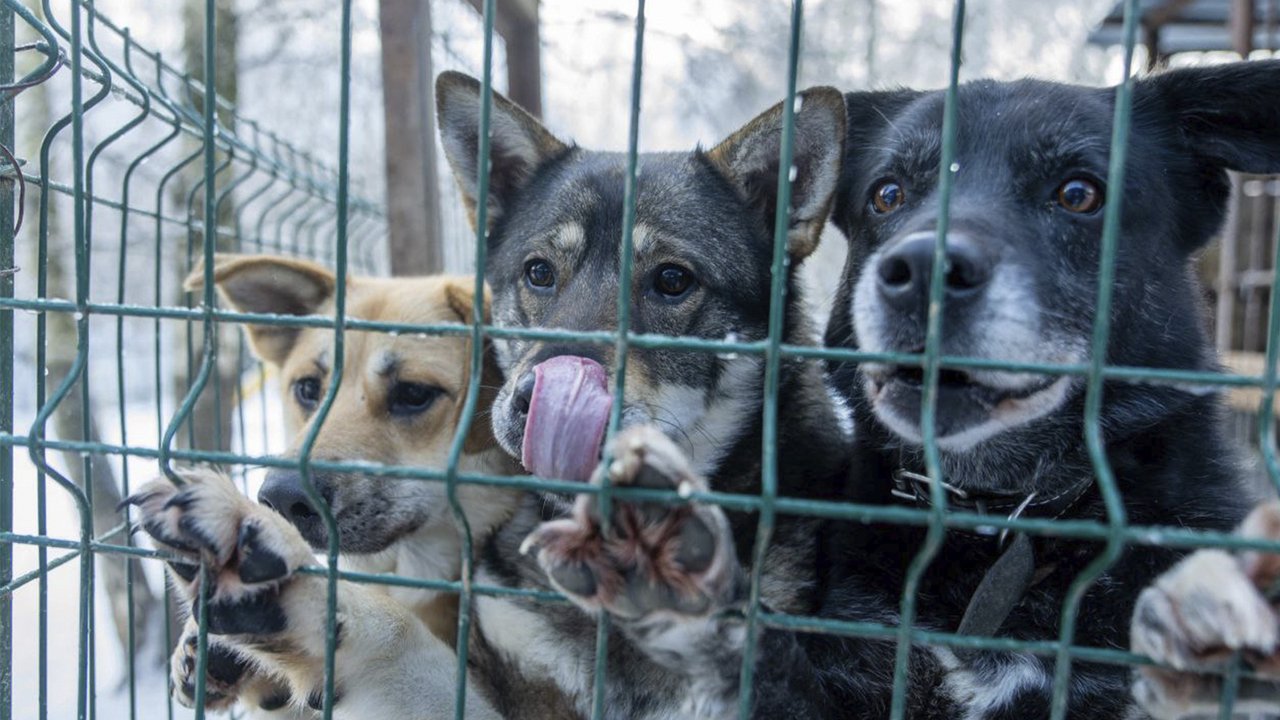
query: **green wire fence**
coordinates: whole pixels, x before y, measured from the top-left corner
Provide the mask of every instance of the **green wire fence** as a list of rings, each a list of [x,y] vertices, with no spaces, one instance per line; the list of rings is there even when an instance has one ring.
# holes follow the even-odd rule
[[[788,345],[782,339],[793,122],[803,37],[804,1],[792,1],[788,56],[768,338],[760,341],[716,341],[630,332],[630,282],[619,283],[618,331],[581,333],[548,328],[516,329],[485,324],[478,304],[469,324],[414,325],[347,319],[344,281],[350,271],[374,275],[387,270],[382,210],[353,191],[350,173],[352,2],[341,2],[339,131],[333,168],[247,116],[217,93],[216,1],[205,0],[202,67],[182,68],[140,42],[88,0],[32,8],[18,0],[0,0],[0,372],[0,720],[14,717],[15,697],[35,695],[37,717],[50,717],[50,572],[78,563],[77,663],[57,669],[65,684],[75,677],[77,718],[98,717],[96,656],[102,633],[95,620],[96,558],[125,560],[127,607],[133,612],[139,560],[158,566],[167,554],[133,545],[126,521],[95,528],[95,491],[86,484],[98,467],[119,468],[121,495],[129,493],[132,469],[156,463],[176,483],[172,463],[210,463],[234,469],[296,467],[329,532],[327,562],[300,571],[329,579],[323,717],[333,716],[337,580],[457,592],[465,609],[473,595],[511,595],[564,603],[559,595],[472,584],[472,539],[456,495],[462,483],[570,493],[597,493],[606,519],[611,497],[675,504],[696,500],[759,514],[746,617],[748,643],[741,672],[740,713],[749,713],[757,627],[897,641],[891,717],[905,716],[908,652],[914,644],[1024,652],[1055,657],[1052,718],[1065,717],[1067,682],[1074,660],[1140,666],[1150,660],[1118,650],[1074,644],[1079,599],[1127,545],[1280,549],[1279,545],[1222,534],[1128,525],[1103,448],[1099,416],[1106,381],[1263,389],[1260,435],[1268,475],[1280,487],[1273,412],[1280,311],[1272,292],[1265,374],[1253,376],[1105,365],[1121,197],[1107,205],[1090,362],[1070,365],[1000,362],[940,355],[942,272],[933,275],[925,352],[916,356]],[[777,493],[777,396],[784,357],[891,362],[924,368],[924,455],[930,476],[941,477],[932,407],[942,368],[996,368],[1086,379],[1085,438],[1108,513],[1106,522],[1003,518],[945,509],[942,483],[931,483],[931,510],[784,498]],[[613,345],[619,359],[609,433],[618,429],[628,347],[761,355],[765,366],[761,492],[757,496],[709,491],[682,497],[673,492],[461,472],[458,463],[469,425],[478,421],[482,339],[520,337]],[[349,330],[459,335],[471,338],[471,384],[446,468],[403,467],[315,460],[310,453],[342,381],[344,333]],[[913,626],[917,586],[948,530],[980,527],[1102,541],[1106,549],[1070,589],[1057,639],[1031,642],[930,631]],[[760,608],[761,561],[779,514],[919,525],[929,529],[904,583],[898,626],[786,615]],[[309,479],[321,470],[445,484],[454,517],[465,530],[461,581],[339,571],[335,521]],[[267,436],[267,416],[246,418],[240,370],[251,367],[242,340],[226,341],[218,329],[246,322],[272,326],[332,328],[335,338],[333,377],[296,460],[249,449],[255,421]],[[214,252],[224,250],[281,252],[318,258],[337,268],[334,317],[241,313],[217,307],[212,274]],[[646,2],[637,0],[620,271],[629,277],[635,208]],[[966,2],[956,0],[939,172],[941,204],[934,265],[943,264]],[[44,101],[59,108],[29,159],[16,155],[15,119],[27,98],[56,86],[68,88],[67,102]],[[484,0],[479,167],[488,167],[495,1]],[[1131,82],[1117,88],[1109,186],[1121,187],[1125,166]],[[14,596],[35,589],[37,658],[16,655],[15,631]],[[126,407],[126,390],[141,383],[155,394],[155,436],[141,442]],[[95,435],[91,410],[103,378],[114,384],[119,441]],[[76,505],[78,531],[62,538],[48,529],[49,483]],[[50,334],[70,319],[76,348],[61,378],[48,379]],[[592,718],[604,717],[608,620],[603,616],[597,630]],[[35,506],[15,508],[16,453],[27,452],[35,469]],[[469,613],[458,617],[457,716],[465,715]],[[126,644],[130,715],[161,700],[137,694],[134,625],[130,616]],[[234,413],[237,437],[201,437],[201,403],[213,403],[213,417]],[[48,432],[54,414],[77,402],[83,407],[79,438]],[[202,717],[208,625],[201,599],[195,717]],[[1124,41],[1125,75],[1128,79],[1140,3],[1126,0]],[[176,280],[203,260],[203,296],[180,296]],[[34,421],[15,427],[15,391],[30,388]],[[14,576],[14,548],[35,549],[36,569]],[[35,661],[36,688],[14,685],[15,666]],[[85,118],[102,116],[112,132],[92,142],[85,134]],[[95,167],[110,147],[131,158],[109,173]],[[487,174],[480,174],[476,227],[486,228]],[[484,231],[475,236],[477,297],[483,289]],[[1230,717],[1238,662],[1225,683],[1222,717]],[[33,353],[35,377],[16,375],[18,353]],[[15,510],[35,520],[35,533],[15,531]],[[26,350],[16,340],[16,316],[32,327]],[[149,345],[150,363],[129,362],[126,352]],[[185,366],[187,382],[172,390],[164,380]],[[37,206],[33,217],[22,218],[24,194]],[[115,254],[114,268],[95,267],[95,260]],[[49,453],[78,466],[59,471]],[[20,272],[19,249],[33,260]],[[17,43],[17,27],[35,40]]]

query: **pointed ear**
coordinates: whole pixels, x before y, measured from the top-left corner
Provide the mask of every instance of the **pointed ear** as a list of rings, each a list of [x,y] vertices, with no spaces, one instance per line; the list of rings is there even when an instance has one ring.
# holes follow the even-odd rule
[[[1268,174],[1280,172],[1280,60],[1260,60],[1174,70],[1163,72],[1137,82],[1134,89],[1134,112],[1156,123],[1163,121],[1173,123],[1188,152],[1219,168],[1251,173]]]
[[[473,321],[474,279],[462,276],[447,279],[446,294],[451,309],[458,315],[460,322],[469,324]],[[490,408],[503,381],[492,344],[486,339],[483,354],[483,364],[477,408]],[[473,418],[463,448],[466,453],[473,454],[497,447],[491,424],[478,412]],[[484,293],[482,315],[485,325],[491,322],[489,290],[486,286]],[[470,347],[467,347],[468,358],[464,366],[464,389],[470,383]],[[454,424],[459,422],[464,405],[460,397]]]
[[[490,118],[490,168],[487,214],[490,225],[517,191],[527,182],[539,165],[567,151],[569,146],[557,139],[528,113],[499,94],[493,93]],[[439,74],[436,83],[436,109],[443,147],[460,189],[473,227],[478,203],[479,169],[477,165],[480,134],[481,87],[476,78],[450,71]]]
[[[836,188],[843,152],[845,129],[845,110],[842,94],[833,88],[820,87],[802,91],[797,95],[792,149],[792,176],[788,249],[793,259],[802,259],[816,249]],[[754,119],[711,150],[707,156],[739,190],[752,206],[760,208],[768,227],[772,230],[776,211],[780,153],[783,136],[783,107],[780,103]]]
[[[220,254],[215,257],[213,276],[219,294],[231,307],[240,312],[281,314],[302,316],[313,314],[332,297],[336,287],[336,277],[331,271],[317,264],[284,257],[257,255],[238,255]],[[246,328],[253,351],[262,360],[278,365],[286,359],[298,337],[301,328],[247,324]],[[204,271],[200,266],[186,278],[183,288],[190,292],[198,292],[204,288]]]

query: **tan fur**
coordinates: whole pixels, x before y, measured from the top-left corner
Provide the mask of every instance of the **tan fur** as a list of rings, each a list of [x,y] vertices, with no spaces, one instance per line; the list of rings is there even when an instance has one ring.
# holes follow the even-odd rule
[[[470,334],[427,335],[346,330],[343,380],[314,444],[312,459],[363,462],[444,469],[466,399],[471,370]],[[338,598],[342,635],[337,654],[338,718],[452,718],[457,596],[419,589],[340,582]],[[268,717],[305,717],[309,711],[298,705],[322,682],[326,580],[312,575],[291,575],[280,583],[280,602],[288,619],[286,631],[249,644],[234,636],[217,636],[254,661],[258,676],[240,683],[246,707],[270,690],[273,680],[289,686],[296,706]],[[266,256],[218,256],[212,273],[222,299],[238,312],[334,316],[335,274],[309,262]],[[346,317],[400,324],[451,324],[472,322],[474,279],[440,276],[411,278],[346,278]],[[456,581],[460,573],[461,536],[448,511],[442,482],[403,480],[407,492],[426,494],[443,509],[428,524],[410,532],[380,553],[339,558],[347,570]],[[255,352],[279,370],[292,458],[306,434],[311,419],[292,394],[293,382],[308,375],[327,378],[334,365],[331,328],[281,328],[251,324],[245,326]],[[315,562],[310,547],[289,521],[239,494],[225,477],[195,472],[188,476],[209,488],[197,522],[220,538],[221,556],[210,559],[220,566],[234,565],[235,535],[246,518],[273,529],[268,541],[292,568]],[[465,473],[510,474],[516,467],[494,443],[487,415],[488,399],[501,380],[486,352],[481,397],[469,429],[460,466]],[[457,491],[475,539],[483,537],[509,515],[515,503],[513,491],[463,484]],[[388,362],[393,355],[395,379],[438,386],[444,394],[429,410],[414,418],[395,417],[386,411]],[[497,717],[483,699],[469,693],[468,717]],[[220,573],[217,593],[236,584],[234,569]],[[186,289],[197,291],[203,287],[203,269],[187,278]],[[162,481],[147,489],[161,497],[174,491]],[[181,669],[182,642],[175,652],[174,671]],[[152,504],[151,515],[175,512]],[[483,298],[483,316],[488,316],[488,295]]]

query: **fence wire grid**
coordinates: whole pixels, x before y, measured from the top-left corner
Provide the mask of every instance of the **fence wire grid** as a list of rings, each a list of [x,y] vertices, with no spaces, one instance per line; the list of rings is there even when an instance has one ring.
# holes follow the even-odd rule
[[[804,0],[792,0],[768,339],[736,342],[630,333],[630,283],[619,283],[618,331],[581,333],[545,328],[519,330],[486,324],[477,303],[470,324],[408,325],[345,318],[348,272],[386,272],[382,209],[354,193],[350,173],[352,0],[341,2],[340,128],[333,168],[248,117],[217,92],[216,1],[205,0],[202,68],[181,68],[139,42],[90,0],[75,0],[62,12],[0,0],[0,412],[0,720],[14,717],[14,697],[33,690],[14,686],[15,648],[13,594],[33,586],[38,596],[37,716],[49,717],[49,572],[77,562],[80,585],[75,621],[79,662],[56,673],[75,677],[77,718],[97,717],[96,645],[102,634],[95,617],[96,558],[127,558],[127,606],[132,614],[138,559],[157,565],[169,555],[134,545],[123,515],[113,527],[95,527],[96,494],[84,482],[98,465],[119,469],[121,494],[129,494],[131,459],[155,464],[177,482],[172,463],[210,463],[230,468],[291,467],[300,471],[329,531],[327,562],[300,570],[329,579],[323,718],[333,715],[337,580],[437,589],[457,594],[464,609],[474,594],[521,594],[552,603],[560,596],[472,584],[471,536],[455,492],[465,483],[581,494],[681,503],[694,500],[759,514],[752,566],[740,713],[748,715],[757,627],[896,640],[892,718],[905,717],[907,653],[913,644],[1030,652],[1056,658],[1052,718],[1065,718],[1068,680],[1074,660],[1141,666],[1151,660],[1125,651],[1075,645],[1078,601],[1128,544],[1280,550],[1280,545],[1216,533],[1128,525],[1105,454],[1099,421],[1104,381],[1261,389],[1259,441],[1269,479],[1280,488],[1274,421],[1280,306],[1271,292],[1264,372],[1255,376],[1105,365],[1121,197],[1107,204],[1090,362],[1070,365],[1000,362],[940,355],[942,273],[932,273],[926,349],[922,354],[887,354],[784,344],[782,326],[793,122],[803,34]],[[785,498],[777,494],[777,394],[780,363],[784,357],[889,362],[924,368],[923,444],[929,476],[941,478],[932,407],[942,368],[978,368],[1084,377],[1087,387],[1084,436],[1108,512],[1107,522],[1010,519],[946,510],[942,483],[930,483],[931,510]],[[664,347],[696,352],[756,354],[765,360],[761,494],[665,492],[460,472],[458,462],[470,424],[477,421],[483,341],[485,337],[525,337],[613,345],[622,359],[629,347]],[[313,460],[310,451],[341,383],[344,333],[349,330],[461,335],[471,338],[471,371],[465,406],[445,468],[398,467]],[[947,529],[982,527],[1102,541],[1106,549],[1075,582],[1064,604],[1058,639],[1032,642],[930,631],[913,626],[917,587]],[[772,613],[760,608],[761,561],[778,514],[919,525],[929,530],[902,589],[900,624],[886,625]],[[459,582],[339,571],[336,525],[308,477],[314,471],[347,471],[445,485],[456,520],[466,531]],[[333,377],[296,461],[250,451],[244,377],[258,373],[238,338],[220,358],[220,327],[242,324],[331,328],[335,336]],[[216,250],[284,253],[317,258],[337,270],[336,311],[332,317],[237,313],[217,307],[212,274]],[[64,114],[51,117],[35,158],[14,157],[16,97],[63,77],[71,90]],[[620,272],[630,275],[645,29],[645,1],[637,0]],[[1108,187],[1120,187],[1125,169],[1138,0],[1125,0],[1124,81],[1117,89]],[[965,2],[956,0],[939,177],[943,209],[950,194]],[[484,0],[479,167],[488,168],[495,0]],[[26,452],[36,468],[36,533],[15,533],[15,454]],[[128,433],[125,392],[131,382],[155,385],[154,434],[145,441]],[[102,441],[91,428],[92,387],[105,378],[115,385],[120,441]],[[199,438],[195,418],[201,402],[224,403],[213,413],[235,412],[239,438]],[[75,537],[58,537],[46,527],[50,488],[69,497],[78,511]],[[76,346],[62,377],[47,377],[52,326],[70,321]],[[597,632],[592,718],[604,716],[608,621],[603,614]],[[80,440],[49,436],[54,413],[76,400],[82,404]],[[458,617],[457,718],[465,717],[468,612]],[[195,717],[202,718],[208,626],[203,598],[197,609],[200,624]],[[94,141],[86,136],[84,119],[109,108],[121,118],[112,133]],[[34,387],[34,423],[15,428],[15,387]],[[97,165],[107,147],[137,144],[129,163],[108,174]],[[134,624],[128,623],[130,715],[151,698],[137,697]],[[202,296],[182,298],[174,280],[204,262]],[[33,350],[15,344],[15,313],[34,316]],[[36,548],[37,568],[15,577],[14,547]],[[475,236],[477,297],[484,291],[485,232]],[[619,362],[609,434],[618,430],[625,366]],[[476,228],[486,228],[487,173],[480,173]],[[945,209],[938,220],[934,266],[942,265],[948,221]],[[94,271],[104,242],[115,242],[116,267]],[[139,339],[151,349],[149,363],[132,362],[124,350]],[[33,353],[35,377],[15,375],[17,353]],[[1225,682],[1221,717],[1232,714],[1235,682]],[[76,472],[56,468],[50,453],[76,458]],[[16,79],[15,58],[36,57],[34,69]],[[167,373],[186,365],[178,391],[164,387]],[[34,42],[15,44],[19,24],[38,35]],[[65,279],[50,272],[54,259],[72,263]],[[19,269],[19,236],[35,263]],[[39,206],[34,215],[22,218],[24,195]],[[31,291],[18,293],[17,275],[34,279]],[[1237,659],[1226,672],[1235,680],[1244,674]],[[144,259],[154,274],[142,277],[135,266]]]

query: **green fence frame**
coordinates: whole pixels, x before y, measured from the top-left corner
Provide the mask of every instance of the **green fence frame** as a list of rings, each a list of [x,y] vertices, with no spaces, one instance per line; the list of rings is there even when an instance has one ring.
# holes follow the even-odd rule
[[[18,0],[0,0],[0,147],[14,148],[14,99],[24,88],[67,70],[72,90],[71,109],[48,130],[35,173],[6,160],[0,171],[0,720],[12,718],[12,596],[33,582],[40,593],[40,718],[48,716],[47,575],[54,567],[80,560],[78,718],[95,717],[93,558],[101,553],[163,561],[167,554],[131,545],[127,522],[98,537],[92,529],[92,498],[48,463],[49,449],[82,452],[86,465],[109,456],[155,459],[174,482],[173,461],[298,468],[330,531],[327,563],[299,571],[328,578],[329,594],[323,717],[332,717],[337,580],[436,589],[458,594],[464,608],[473,595],[516,595],[564,603],[558,594],[475,585],[471,581],[471,535],[455,493],[461,483],[597,495],[605,507],[614,496],[675,504],[693,500],[760,514],[746,620],[749,631],[761,627],[896,640],[892,718],[904,717],[908,650],[916,644],[1027,652],[1056,658],[1052,718],[1065,718],[1067,681],[1073,660],[1140,666],[1152,661],[1127,652],[1074,645],[1078,603],[1086,590],[1128,544],[1280,551],[1280,544],[1175,528],[1129,526],[1104,452],[1099,418],[1105,381],[1263,389],[1259,438],[1271,482],[1280,488],[1273,410],[1280,328],[1280,303],[1272,293],[1265,374],[1253,376],[1105,365],[1116,245],[1123,197],[1107,204],[1090,362],[1070,365],[1003,362],[940,355],[942,274],[933,275],[925,353],[914,356],[783,344],[781,338],[793,122],[802,43],[803,0],[792,0],[768,339],[734,342],[631,333],[629,283],[620,283],[617,332],[584,332],[487,326],[478,307],[469,324],[403,325],[345,318],[345,277],[350,267],[376,268],[382,224],[379,208],[352,195],[349,167],[352,2],[342,1],[341,92],[337,168],[330,169],[248,119],[188,75],[134,41],[129,32],[96,10],[93,0],[72,0],[65,28],[44,0],[44,23]],[[785,357],[892,362],[925,369],[923,429],[927,473],[941,478],[932,405],[941,368],[988,368],[1083,377],[1087,384],[1084,436],[1108,513],[1106,522],[1003,519],[945,509],[942,483],[931,483],[931,510],[782,498],[777,491],[777,399],[780,362]],[[477,415],[482,339],[520,337],[613,345],[619,353],[609,434],[618,430],[627,347],[669,347],[693,352],[752,353],[765,358],[763,482],[759,496],[705,491],[684,498],[671,491],[590,486],[530,477],[500,477],[458,471],[463,438]],[[472,381],[446,468],[399,467],[314,460],[310,451],[342,380],[344,333],[348,330],[466,335],[472,340]],[[1071,587],[1057,639],[1029,642],[928,631],[913,626],[917,585],[948,530],[981,527],[1103,541],[1106,549]],[[216,373],[218,324],[247,322],[266,325],[333,328],[336,346],[334,376],[297,460],[173,446],[202,393],[226,398]],[[892,522],[928,527],[926,541],[909,569],[896,626],[773,613],[760,609],[760,563],[778,514],[800,514],[862,522]],[[205,349],[188,351],[195,379],[167,422],[156,402],[163,435],[156,447],[47,438],[45,424],[76,386],[89,407],[90,317],[114,318],[120,343],[126,319],[151,319],[156,327],[156,388],[160,388],[161,322],[200,324]],[[455,518],[465,530],[462,581],[448,581],[347,572],[337,568],[337,536],[332,516],[309,481],[313,471],[342,471],[445,484]],[[255,248],[319,255],[318,235],[331,222],[337,233],[331,256],[339,277],[334,317],[238,313],[216,307],[211,259],[219,237]],[[942,203],[935,244],[935,264],[944,258],[956,131],[956,102],[965,14],[965,0],[955,0],[939,174]],[[189,261],[203,256],[206,283],[199,303],[185,307],[167,305],[160,292],[161,241],[171,225],[187,229]],[[68,195],[74,207],[75,299],[49,297],[45,272],[50,197]],[[37,313],[37,415],[30,428],[14,428],[14,310]],[[645,0],[637,0],[621,262],[622,275],[630,275],[645,26]],[[157,273],[154,306],[126,303],[124,251],[130,215],[154,220]],[[161,123],[171,131],[131,161],[117,202],[97,194],[92,165],[106,146],[145,123]],[[33,297],[15,296],[13,199],[24,186],[39,193],[37,291]],[[94,208],[120,212],[121,257],[116,302],[94,301],[90,293]],[[75,314],[79,341],[72,373],[50,393],[44,384],[46,319],[51,312]],[[137,166],[181,137],[199,144],[168,167],[156,191],[154,212],[130,203],[130,181]],[[38,469],[38,534],[13,532],[14,451],[25,449]],[[83,117],[110,94],[138,107],[138,114],[86,153]],[[495,0],[485,0],[479,167],[488,167]],[[81,515],[78,539],[50,538],[45,525],[47,479],[74,499]],[[1117,88],[1108,185],[1119,188],[1125,171],[1132,79]],[[187,218],[170,215],[162,195],[169,180],[197,162],[203,177],[189,192]],[[608,616],[598,624],[592,718],[604,716]],[[50,147],[70,125],[73,176],[67,185],[50,178]],[[220,208],[242,184],[265,199],[253,224],[241,205],[230,220],[219,221]],[[457,717],[465,713],[469,613],[459,614]],[[216,87],[214,0],[206,0],[203,80]],[[1140,3],[1125,0],[1124,77],[1130,74]],[[755,633],[748,631],[739,710],[748,713],[755,651]],[[35,571],[13,578],[13,546],[36,546],[40,564]],[[13,57],[19,51],[39,53],[45,62],[15,82]],[[207,629],[201,597],[197,698],[202,700]],[[1240,666],[1236,661],[1227,672],[1221,716],[1230,717]],[[17,20],[35,29],[43,39],[18,49],[13,39]],[[485,236],[476,232],[476,293],[483,289]],[[485,227],[488,176],[480,175],[476,226]],[[108,34],[124,48],[120,61],[100,47],[96,32]],[[124,360],[116,359],[121,422],[124,426]],[[284,237],[291,226],[294,244],[286,247]],[[134,63],[153,66],[153,78]]]

